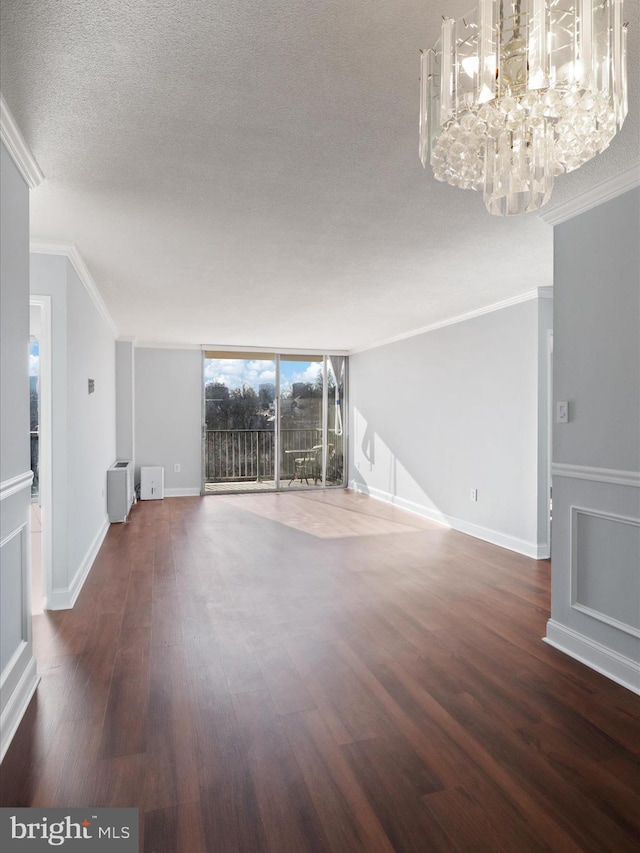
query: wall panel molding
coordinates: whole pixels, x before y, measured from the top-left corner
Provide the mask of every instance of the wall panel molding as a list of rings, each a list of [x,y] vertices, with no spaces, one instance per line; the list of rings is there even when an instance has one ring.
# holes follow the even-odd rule
[[[591,605],[580,600],[580,580],[581,566],[579,558],[580,544],[580,519],[597,519],[615,525],[624,525],[631,528],[637,528],[640,535],[640,519],[630,517],[577,506],[570,506],[570,562],[571,570],[570,577],[571,587],[570,594],[571,608],[640,639],[640,627],[628,623]],[[605,575],[607,566],[598,567],[597,574]],[[631,597],[640,603],[640,596],[631,593]],[[613,582],[609,572],[608,581]]]
[[[6,753],[39,683],[40,679],[37,673],[37,665],[32,653],[30,645],[25,645],[21,648],[19,657],[15,662],[14,671],[22,669],[22,673],[5,706],[2,711],[0,718],[0,763],[4,758]]]
[[[0,716],[0,762],[12,740],[39,681],[31,641],[31,612],[29,592],[30,586],[30,522],[26,520],[4,536],[0,542],[0,551],[16,539],[19,539],[19,566],[14,560],[2,561],[3,571],[14,572],[20,576],[20,584],[16,600],[12,601],[12,606],[20,609],[19,623],[14,626],[18,631],[12,633],[11,644],[15,646],[0,675],[0,688],[3,704]]]
[[[19,474],[0,483],[0,501],[4,500],[9,497],[27,488],[30,488],[33,478],[33,473],[30,469],[30,471]]]
[[[19,537],[20,541],[20,603],[21,609],[20,632],[20,643],[27,644],[31,639],[31,603],[29,594],[31,558],[30,549],[30,524],[27,520],[12,530],[0,540],[0,553],[13,540]],[[6,680],[6,674],[4,670],[0,675],[0,688],[4,687]]]
[[[640,472],[615,469],[601,468],[597,467],[554,462],[552,466],[552,476],[584,480],[640,488]]]
[[[619,630],[629,634],[640,639],[640,630],[625,623],[608,616],[601,612],[590,608],[578,603],[573,603],[572,608],[577,611],[611,626]]]

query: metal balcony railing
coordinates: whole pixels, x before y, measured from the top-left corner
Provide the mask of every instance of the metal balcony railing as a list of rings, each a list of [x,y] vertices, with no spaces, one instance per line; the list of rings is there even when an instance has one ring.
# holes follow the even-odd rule
[[[226,430],[207,430],[205,444],[205,482],[210,483],[262,481],[275,481],[275,431],[259,429],[245,430],[230,429]],[[286,451],[307,450],[322,443],[322,430],[313,428],[281,429],[280,480],[293,479],[295,467],[295,453]],[[342,481],[342,438],[338,438],[341,447],[336,448],[336,438],[330,429],[328,442],[334,452],[328,453],[327,482],[338,483]]]
[[[31,469],[33,473],[33,477],[31,489],[31,495],[33,499],[39,495],[39,434],[37,430],[30,430],[30,445]]]

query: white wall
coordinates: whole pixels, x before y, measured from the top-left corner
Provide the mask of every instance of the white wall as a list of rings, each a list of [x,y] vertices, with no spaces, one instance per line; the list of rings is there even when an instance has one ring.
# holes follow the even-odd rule
[[[28,342],[29,338],[29,188],[4,146],[0,144],[0,463],[0,758],[4,755],[37,684],[36,668],[32,650],[29,584],[30,558],[30,483]]]
[[[551,374],[550,347],[552,343],[553,313],[553,288],[542,288],[541,292],[545,294],[538,300],[538,511],[538,519],[537,540],[542,544],[541,557],[550,557],[550,489],[551,485],[550,470],[551,458],[550,420]]]
[[[134,462],[135,430],[135,349],[132,341],[116,341],[116,453],[118,460],[124,460]],[[129,500],[129,505],[133,502],[134,492],[134,483],[131,477]]]
[[[0,259],[2,280],[2,326],[0,371],[3,405],[0,411],[0,431],[3,452],[0,461],[0,477],[3,481],[30,469],[30,457],[28,443],[29,424],[28,361],[25,353],[29,338],[29,314],[28,291],[29,259],[28,248],[29,196],[28,187],[2,144],[1,162],[2,174],[2,254]]]
[[[544,541],[539,538],[539,432],[538,409],[539,383],[538,345],[540,316],[537,298],[513,306],[411,338],[353,355],[350,360],[351,428],[350,486],[426,516],[445,520],[455,528],[532,556],[544,556]],[[478,502],[470,501],[471,489],[478,489]]]
[[[47,608],[64,609],[73,605],[108,528],[106,509],[106,470],[115,461],[115,338],[110,326],[97,309],[70,262],[65,256],[33,254],[31,258],[31,294],[51,296],[52,428],[52,590],[47,595]],[[95,380],[95,393],[88,394],[88,378]]]
[[[203,378],[202,373],[202,352],[195,350],[137,348],[135,354],[135,442],[136,482],[140,482],[140,466],[160,466],[164,468],[165,495],[189,495],[200,494],[201,485],[202,452],[201,439]],[[180,464],[180,473],[174,472],[174,464]]]
[[[554,228],[555,302],[554,333],[554,398],[569,401],[569,423],[554,425],[553,478],[552,614],[547,630],[548,641],[640,692],[640,451],[640,190],[635,189]]]
[[[76,576],[89,568],[95,554],[97,538],[104,537],[107,516],[106,503],[106,471],[116,458],[115,433],[115,336],[104,318],[99,314],[71,264],[67,261],[68,352],[67,369],[68,391],[67,397],[68,479],[68,534],[69,586],[73,587]],[[95,389],[92,395],[88,393],[88,378],[94,379]]]
[[[129,341],[116,341],[116,450],[118,459],[132,461],[134,457],[134,419],[135,349],[133,343]]]

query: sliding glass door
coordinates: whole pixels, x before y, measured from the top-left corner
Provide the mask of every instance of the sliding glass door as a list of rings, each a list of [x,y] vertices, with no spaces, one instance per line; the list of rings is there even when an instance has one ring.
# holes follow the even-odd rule
[[[344,485],[344,435],[343,424],[346,360],[344,356],[309,355],[207,351],[204,356],[203,433],[204,492],[265,491],[279,489],[316,488]]]
[[[306,487],[323,485],[323,410],[324,388],[324,359],[322,355],[314,356],[280,355],[279,411],[280,439],[280,479],[289,486]]]
[[[327,377],[326,381],[327,397],[327,433],[326,484],[331,485],[344,485],[346,448],[344,427],[345,423],[345,408],[344,404],[346,388],[346,372],[347,360],[345,356],[329,356],[327,360]]]
[[[275,453],[276,419],[276,355],[267,353],[241,354],[222,352],[206,352],[204,360],[204,475],[205,491],[272,490],[276,488]]]

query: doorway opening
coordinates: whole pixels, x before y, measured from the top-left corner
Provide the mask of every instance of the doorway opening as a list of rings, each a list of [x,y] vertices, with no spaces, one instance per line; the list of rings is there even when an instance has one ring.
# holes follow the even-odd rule
[[[31,467],[33,474],[31,501],[31,608],[33,616],[47,610],[47,601],[51,594],[52,556],[51,497],[52,491],[51,468],[52,464],[51,453],[51,296],[31,296],[30,301],[30,335],[29,358]]]

